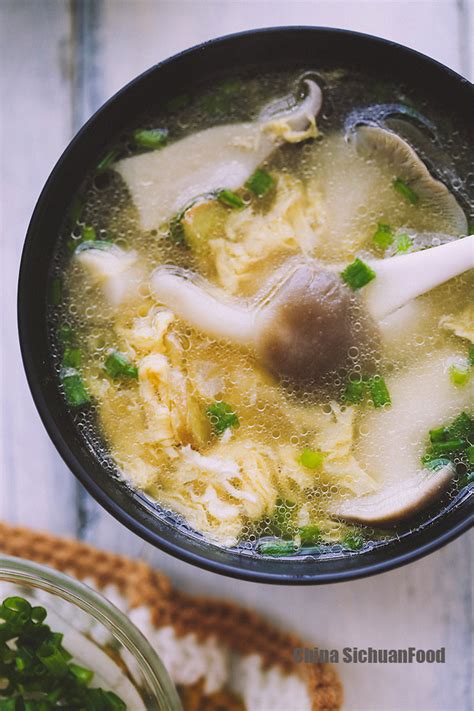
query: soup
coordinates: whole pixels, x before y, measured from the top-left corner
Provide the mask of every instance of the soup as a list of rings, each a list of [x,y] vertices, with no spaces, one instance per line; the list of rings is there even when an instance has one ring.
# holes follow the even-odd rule
[[[282,72],[256,79],[254,74],[219,81],[174,99],[130,127],[98,161],[72,206],[59,242],[51,285],[51,344],[61,387],[80,431],[102,460],[181,524],[214,543],[272,556],[362,550],[397,537],[455,498],[469,482],[473,465],[472,369],[473,349],[472,272],[464,255],[456,258],[462,267],[447,275],[454,251],[468,247],[467,200],[465,166],[453,162],[466,147],[465,134],[452,128],[448,118],[420,100],[416,108],[401,87],[371,82],[363,75],[342,70]]]

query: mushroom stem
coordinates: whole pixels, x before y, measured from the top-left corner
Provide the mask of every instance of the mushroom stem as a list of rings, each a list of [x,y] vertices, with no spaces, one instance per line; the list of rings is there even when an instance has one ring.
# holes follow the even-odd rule
[[[363,295],[368,310],[374,319],[381,320],[411,300],[427,292],[454,277],[474,267],[474,236],[468,236],[442,245],[425,250],[382,260],[368,262],[376,273],[376,278],[364,288]]]
[[[303,131],[319,112],[322,105],[322,92],[320,88],[314,81],[306,79],[303,83],[308,87],[308,92],[304,99],[293,108],[270,115],[269,110],[265,110],[261,113],[260,118],[271,123],[275,121],[285,121],[290,129],[297,131]]]
[[[255,341],[256,329],[255,316],[253,310],[248,309],[235,301],[224,297],[221,293],[215,295],[207,288],[200,286],[196,278],[191,279],[189,272],[164,267],[156,269],[153,274],[151,282],[153,292],[158,301],[170,308],[181,318],[201,332],[212,337],[231,341],[235,343],[249,346]]]

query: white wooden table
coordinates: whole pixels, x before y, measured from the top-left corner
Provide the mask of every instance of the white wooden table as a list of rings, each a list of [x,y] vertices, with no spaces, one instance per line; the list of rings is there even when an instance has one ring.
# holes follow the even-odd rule
[[[0,0],[1,202],[2,275],[1,283],[2,367],[0,489],[0,519],[80,537],[98,545],[146,559],[170,574],[175,582],[192,590],[236,599],[293,628],[321,648],[364,647],[446,647],[446,665],[340,665],[346,691],[346,710],[469,711],[472,707],[470,669],[472,606],[472,540],[467,534],[440,551],[405,568],[370,579],[325,587],[297,589],[238,582],[199,570],[161,553],[134,536],[98,507],[78,485],[53,448],[39,420],[26,384],[18,348],[15,309],[17,270],[26,227],[38,194],[57,157],[75,132],[100,104],[136,74],[175,52],[210,37],[259,26],[297,24],[337,26],[373,33],[417,48],[472,79],[474,68],[474,5],[465,0],[75,0]]]

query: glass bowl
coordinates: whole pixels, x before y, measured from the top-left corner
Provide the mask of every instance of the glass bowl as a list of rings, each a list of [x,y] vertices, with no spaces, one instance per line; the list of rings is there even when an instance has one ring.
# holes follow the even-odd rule
[[[100,687],[114,692],[122,698],[130,711],[182,711],[176,690],[162,663],[146,639],[124,614],[105,598],[86,585],[51,568],[18,558],[0,555],[0,601],[11,596],[20,596],[26,599],[33,605],[43,606],[48,611],[46,621],[54,632],[64,633],[64,647],[74,656],[74,661],[94,671],[93,687]]]

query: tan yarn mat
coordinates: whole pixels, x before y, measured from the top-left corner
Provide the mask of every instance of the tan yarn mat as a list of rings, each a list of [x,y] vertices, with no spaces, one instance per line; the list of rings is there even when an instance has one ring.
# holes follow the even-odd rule
[[[282,631],[267,622],[260,616],[233,603],[209,598],[196,597],[175,589],[165,575],[152,569],[145,563],[100,550],[83,543],[0,523],[0,552],[46,564],[79,579],[93,578],[99,590],[112,583],[127,600],[130,607],[147,606],[151,612],[152,623],[157,628],[172,626],[179,637],[193,632],[200,643],[212,637],[224,647],[240,655],[259,654],[265,668],[277,666],[282,672],[299,676],[306,684],[311,698],[313,711],[336,711],[342,705],[342,688],[334,667],[326,664],[297,664],[293,659],[293,648],[306,646],[299,637]],[[178,687],[185,711],[245,711],[245,705],[231,692],[225,689],[207,696],[201,683]]]

